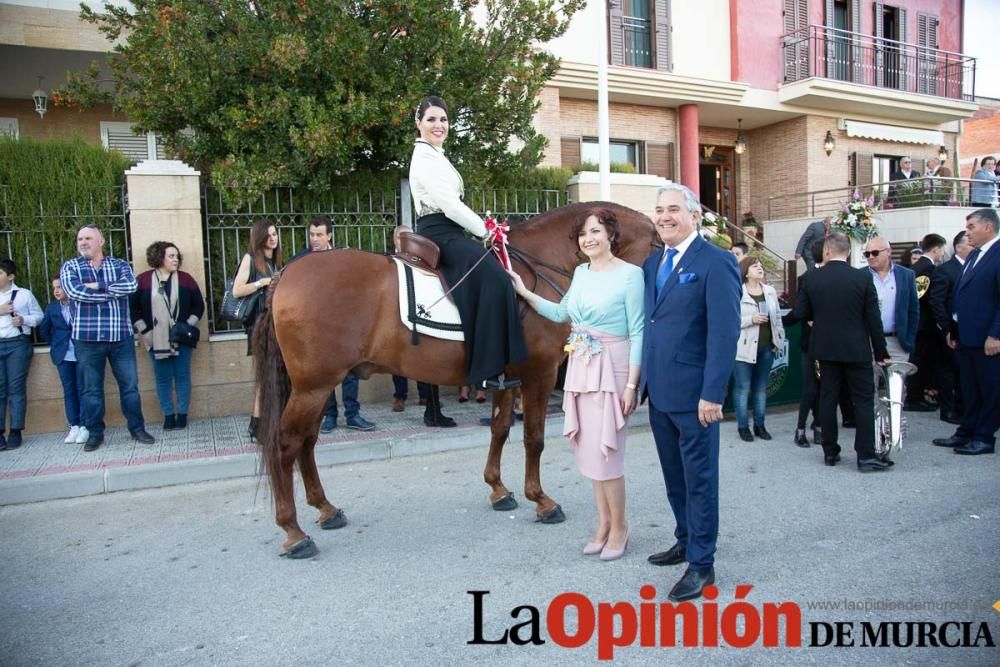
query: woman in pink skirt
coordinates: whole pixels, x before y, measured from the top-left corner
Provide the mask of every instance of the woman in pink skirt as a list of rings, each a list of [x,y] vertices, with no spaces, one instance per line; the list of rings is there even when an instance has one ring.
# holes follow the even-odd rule
[[[518,274],[510,272],[517,293],[541,315],[556,322],[572,321],[572,330],[566,346],[569,358],[564,390],[565,434],[569,438],[579,470],[591,480],[598,514],[598,525],[583,551],[587,555],[600,554],[601,560],[615,560],[623,555],[631,532],[625,518],[624,456],[626,420],[636,407],[641,357],[644,314],[642,269],[616,257],[620,233],[617,219],[612,211],[602,208],[590,209],[574,226],[572,236],[590,262],[577,267],[569,290],[559,304],[551,302],[527,290]]]

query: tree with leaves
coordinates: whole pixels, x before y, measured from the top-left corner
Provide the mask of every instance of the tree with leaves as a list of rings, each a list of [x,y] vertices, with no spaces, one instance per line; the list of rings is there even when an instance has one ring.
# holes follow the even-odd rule
[[[87,72],[71,74],[65,87],[53,94],[54,104],[83,107],[107,101],[126,114],[138,132],[155,131],[172,153],[209,171],[215,184],[243,198],[274,186],[293,185],[324,191],[341,175],[356,171],[381,172],[404,167],[411,152],[415,106],[427,94],[438,94],[451,104],[452,135],[448,145],[449,156],[470,174],[501,173],[537,166],[546,142],[531,126],[540,90],[557,69],[558,59],[542,47],[563,33],[583,0],[135,0],[128,7],[106,5],[101,13],[81,4],[81,18],[95,24],[114,45],[109,60],[114,85],[106,86],[96,62]]]

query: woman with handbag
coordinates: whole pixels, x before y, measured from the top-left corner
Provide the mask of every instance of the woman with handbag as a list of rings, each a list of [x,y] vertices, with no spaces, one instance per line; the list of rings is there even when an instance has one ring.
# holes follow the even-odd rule
[[[252,356],[253,327],[265,306],[266,290],[282,265],[279,236],[275,226],[268,218],[255,221],[251,229],[248,250],[242,259],[233,281],[232,293],[237,299],[250,298],[254,300],[243,323],[247,337],[247,355]],[[256,430],[259,414],[259,387],[255,386],[253,411],[247,433],[252,439],[256,439]]]
[[[157,397],[164,415],[163,431],[186,428],[191,389],[191,356],[198,339],[197,323],[204,314],[205,306],[203,296],[197,283],[191,275],[180,270],[182,256],[177,246],[170,242],[156,241],[146,249],[147,262],[151,269],[137,276],[138,289],[130,296],[130,309],[133,325],[150,357],[154,373]],[[177,400],[174,404],[173,396],[175,389]]]

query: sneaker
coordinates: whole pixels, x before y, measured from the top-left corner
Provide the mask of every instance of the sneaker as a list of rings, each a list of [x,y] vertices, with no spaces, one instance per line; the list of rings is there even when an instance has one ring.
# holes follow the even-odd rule
[[[321,433],[329,433],[333,431],[337,427],[336,418],[328,415],[324,417],[320,430]]]
[[[80,426],[76,440],[75,439],[76,444],[85,444],[88,440],[90,435],[88,430],[85,426]]]
[[[64,444],[77,444],[78,442],[79,432],[81,427],[74,425],[70,429],[65,439],[64,440]]]
[[[346,419],[346,426],[352,429],[362,431],[370,431],[375,429],[376,425],[368,421],[359,415]]]

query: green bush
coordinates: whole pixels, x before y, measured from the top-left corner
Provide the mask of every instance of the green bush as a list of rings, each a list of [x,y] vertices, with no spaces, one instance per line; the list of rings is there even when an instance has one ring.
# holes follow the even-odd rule
[[[636,169],[631,163],[611,162],[610,167],[610,171],[613,173],[628,173],[632,174],[637,173]],[[575,174],[584,171],[595,172],[599,171],[599,164],[592,162],[583,162],[572,170]]]

